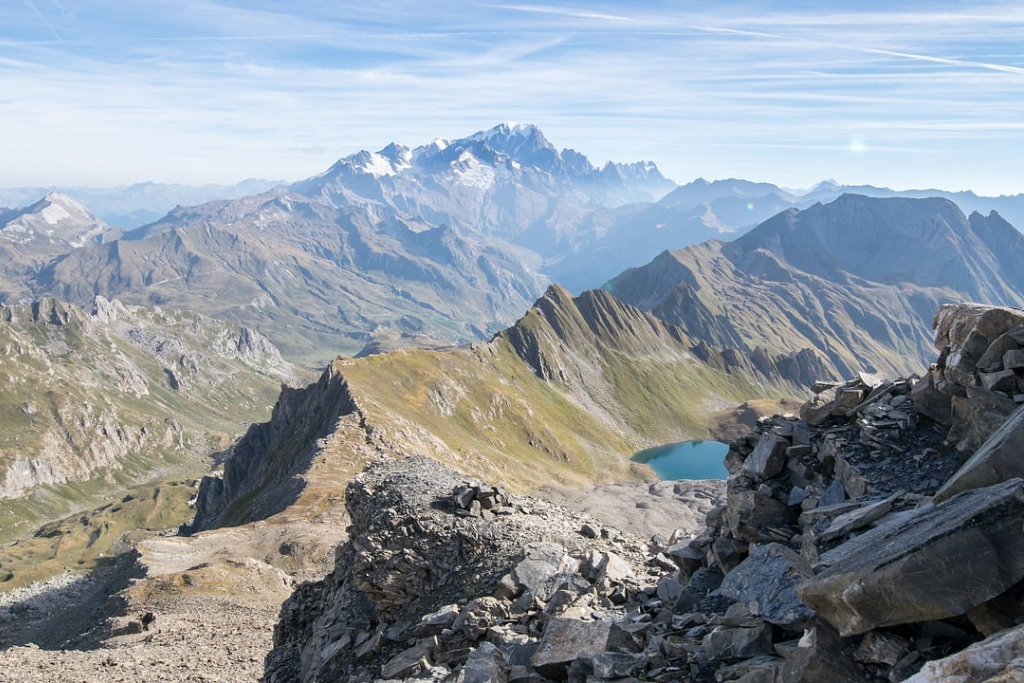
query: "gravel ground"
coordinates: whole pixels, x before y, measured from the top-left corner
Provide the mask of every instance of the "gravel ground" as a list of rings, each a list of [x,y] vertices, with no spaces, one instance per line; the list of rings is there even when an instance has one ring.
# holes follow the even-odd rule
[[[720,496],[725,495],[725,482],[721,480],[682,480],[640,483],[610,484],[597,485],[583,490],[546,486],[534,494],[551,502],[584,512],[609,525],[645,538],[658,534],[669,537],[675,529],[682,529],[689,535],[695,536],[703,529],[705,516]]]

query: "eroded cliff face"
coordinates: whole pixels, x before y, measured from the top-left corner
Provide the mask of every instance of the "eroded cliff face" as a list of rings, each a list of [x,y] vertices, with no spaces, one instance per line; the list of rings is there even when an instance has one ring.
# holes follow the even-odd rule
[[[195,461],[226,444],[240,417],[256,417],[268,409],[273,392],[295,371],[268,341],[257,333],[192,314],[129,306],[97,297],[91,312],[54,299],[42,299],[30,305],[0,306],[0,412],[5,428],[0,440],[0,498],[17,498],[38,487],[92,479],[97,473],[163,467],[169,462]],[[130,481],[138,474],[126,474],[121,478]]]
[[[483,680],[616,680],[629,677],[658,681],[899,681],[978,680],[1009,680],[1022,637],[1021,587],[1024,583],[1024,480],[1005,455],[1024,437],[1024,406],[1002,423],[975,435],[985,442],[969,459],[955,435],[973,421],[972,411],[992,398],[964,392],[969,410],[950,410],[946,425],[929,417],[936,392],[958,390],[924,379],[885,380],[865,373],[850,381],[815,384],[816,397],[795,414],[763,418],[751,434],[729,445],[727,491],[696,537],[656,537],[643,544],[588,519],[568,516],[487,485],[466,480],[429,460],[386,461],[370,468],[349,487],[350,540],[338,550],[336,568],[324,581],[302,586],[284,606],[263,680],[273,683],[376,679]],[[937,318],[940,380],[965,388],[1007,370],[1009,343],[1019,329],[1019,311],[965,306],[945,308]],[[985,390],[1019,404],[1024,402],[1005,382]],[[1000,338],[1008,348],[989,352]],[[1009,368],[1019,383],[1023,368]]]

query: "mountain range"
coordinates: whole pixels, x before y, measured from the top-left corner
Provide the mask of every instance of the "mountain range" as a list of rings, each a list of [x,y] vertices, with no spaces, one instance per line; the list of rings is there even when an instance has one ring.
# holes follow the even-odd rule
[[[175,209],[156,222],[123,233],[92,226],[100,220],[72,200],[48,195],[80,224],[74,242],[49,242],[27,262],[20,245],[1,273],[2,299],[12,303],[49,295],[87,306],[96,294],[138,305],[160,305],[196,311],[262,330],[291,358],[316,365],[338,353],[377,352],[406,345],[443,346],[486,338],[513,322],[553,281],[575,292],[595,287],[670,250],[718,238],[733,238],[779,212],[833,198],[844,189],[826,182],[803,196],[770,185],[736,180],[692,183],[677,187],[648,162],[595,166],[576,150],[557,150],[535,126],[503,124],[458,140],[439,139],[414,149],[393,143],[378,152],[363,151],[346,157],[320,175],[265,193]],[[0,228],[0,245],[14,244],[18,222]],[[35,205],[7,215],[33,215],[43,210]]]
[[[1024,306],[1024,236],[997,214],[965,216],[953,202],[945,199],[878,199],[845,194],[828,204],[817,204],[805,210],[790,209],[771,218],[733,242],[710,241],[681,250],[664,252],[649,264],[629,270],[610,281],[606,287],[618,297],[685,329],[714,347],[750,350],[760,346],[774,353],[803,348],[820,353],[833,378],[847,377],[864,370],[894,377],[920,372],[932,352],[931,319],[942,304],[966,300],[1013,306]]]
[[[102,187],[60,186],[0,188],[0,206],[25,206],[48,194],[55,193],[62,194],[88,207],[107,224],[125,230],[135,228],[158,219],[177,206],[191,206],[215,200],[236,198],[264,192],[286,183],[280,181],[249,179],[233,185],[210,184],[199,186],[149,182],[141,182],[126,186]]]

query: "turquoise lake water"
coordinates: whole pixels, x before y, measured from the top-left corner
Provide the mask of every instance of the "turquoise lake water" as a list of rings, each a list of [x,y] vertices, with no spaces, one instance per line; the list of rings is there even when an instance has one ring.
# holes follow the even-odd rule
[[[723,463],[729,445],[715,441],[689,441],[660,446],[640,451],[631,458],[635,462],[644,463],[652,467],[662,480],[692,479],[725,479],[729,475]]]

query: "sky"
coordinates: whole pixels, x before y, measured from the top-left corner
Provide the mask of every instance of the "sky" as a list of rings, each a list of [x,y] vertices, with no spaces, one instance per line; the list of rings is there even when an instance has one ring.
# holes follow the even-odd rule
[[[233,183],[251,177],[292,181],[315,175],[339,158],[363,149],[377,150],[394,141],[413,147],[439,137],[459,138],[506,121],[536,124],[556,147],[577,149],[595,162],[651,160],[673,181],[738,177],[802,189],[828,178],[842,183],[1015,194],[1024,192],[1024,3],[932,2],[597,2],[559,3],[302,0],[5,0],[0,15],[0,186],[108,186],[138,182]]]

